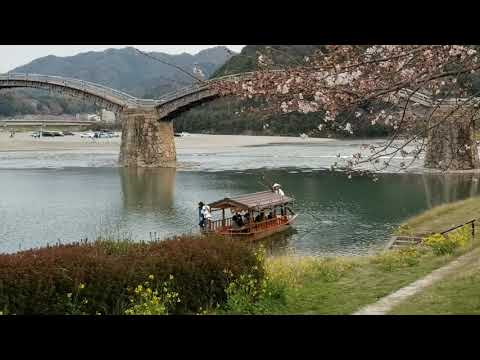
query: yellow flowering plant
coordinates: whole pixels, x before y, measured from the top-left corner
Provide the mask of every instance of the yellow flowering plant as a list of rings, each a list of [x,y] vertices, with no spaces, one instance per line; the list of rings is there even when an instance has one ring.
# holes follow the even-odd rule
[[[252,314],[260,314],[265,312],[271,302],[276,302],[285,303],[285,290],[287,286],[287,282],[274,278],[266,272],[266,252],[262,245],[256,252],[257,264],[259,265],[254,265],[248,273],[242,274],[237,278],[229,283],[225,290],[228,299],[222,309],[229,313]],[[224,270],[227,275],[232,276],[231,272]],[[262,272],[263,276],[259,278],[256,274]]]
[[[84,305],[88,305],[88,300],[84,297],[80,299],[80,294],[83,289],[87,286],[83,283],[80,283],[74,291],[66,294],[67,300],[67,315],[88,315],[84,310]]]
[[[468,225],[466,225],[448,234],[448,237],[451,242],[455,244],[456,247],[463,247],[467,245],[472,239],[472,235],[471,233]]]
[[[151,282],[155,280],[154,275],[149,275],[148,280],[143,283],[138,285],[133,291],[133,295],[130,299],[131,306],[125,311],[125,315],[168,315],[170,310],[174,308],[181,301],[178,293],[172,290],[174,277],[171,274],[168,281],[157,283],[155,287],[151,287]]]
[[[429,236],[423,240],[423,243],[431,248],[435,255],[439,255],[452,254],[456,248],[460,248],[465,246],[471,239],[471,235],[468,226],[464,226],[454,231],[453,231],[446,236],[439,234],[434,234]]]

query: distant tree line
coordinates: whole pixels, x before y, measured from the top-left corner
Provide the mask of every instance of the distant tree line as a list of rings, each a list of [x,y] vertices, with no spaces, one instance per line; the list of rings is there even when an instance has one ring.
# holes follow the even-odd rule
[[[255,101],[245,101],[233,98],[220,98],[208,103],[200,105],[181,114],[174,119],[174,128],[176,132],[219,134],[269,135],[284,136],[298,136],[304,133],[311,137],[352,137],[349,132],[340,127],[331,127],[325,126],[318,128],[326,114],[322,112],[304,114],[300,113],[293,113],[271,116],[260,115],[255,109],[261,108],[262,104]],[[351,114],[343,114],[344,123],[350,122],[355,129],[355,137],[383,137],[389,134],[390,128],[382,124],[377,124],[373,126],[367,126],[358,120]]]
[[[53,115],[58,115],[67,114],[74,115],[78,113],[94,113],[98,110],[95,105],[76,99],[59,96],[53,96],[42,91],[30,90],[5,90],[0,93],[0,117],[9,117],[13,116],[46,114]]]

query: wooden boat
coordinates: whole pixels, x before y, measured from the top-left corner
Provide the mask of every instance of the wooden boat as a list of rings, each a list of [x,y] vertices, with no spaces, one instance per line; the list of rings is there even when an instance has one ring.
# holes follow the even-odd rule
[[[292,209],[294,199],[287,196],[282,196],[270,190],[261,192],[234,197],[221,200],[208,204],[212,214],[212,220],[207,220],[206,229],[206,233],[214,233],[231,238],[250,240],[258,240],[266,237],[289,229],[297,216]],[[242,214],[243,224],[238,225],[234,218],[235,214]]]

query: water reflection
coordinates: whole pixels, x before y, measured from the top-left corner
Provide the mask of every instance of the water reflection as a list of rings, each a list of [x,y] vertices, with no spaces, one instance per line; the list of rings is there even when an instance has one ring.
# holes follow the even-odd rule
[[[431,208],[441,204],[451,202],[464,197],[468,194],[468,196],[476,196],[479,192],[479,174],[422,174],[421,177],[425,195],[425,199],[427,208]]]
[[[168,208],[173,208],[175,187],[176,169],[172,168],[158,169],[134,168],[119,168],[123,198],[123,201],[125,209],[140,209],[143,211],[148,212],[153,209]]]
[[[262,245],[265,249],[268,256],[276,256],[289,255],[293,252],[291,251],[292,247],[291,240],[294,235],[298,234],[298,232],[295,228],[291,228],[281,233],[277,233],[261,241],[257,242],[257,243]]]

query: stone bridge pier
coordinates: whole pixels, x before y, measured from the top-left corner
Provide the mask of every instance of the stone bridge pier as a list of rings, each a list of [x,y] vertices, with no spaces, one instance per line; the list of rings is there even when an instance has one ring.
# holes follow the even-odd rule
[[[173,122],[161,120],[161,117],[156,109],[125,109],[120,114],[120,119],[122,123],[122,138],[119,161],[120,166],[129,167],[176,167],[176,152],[173,128]]]
[[[437,125],[429,129],[428,136],[427,147],[424,164],[426,168],[446,170],[470,170],[480,168],[480,160],[475,135],[475,120],[470,113],[462,112],[446,117],[448,111],[432,116],[432,123]]]

